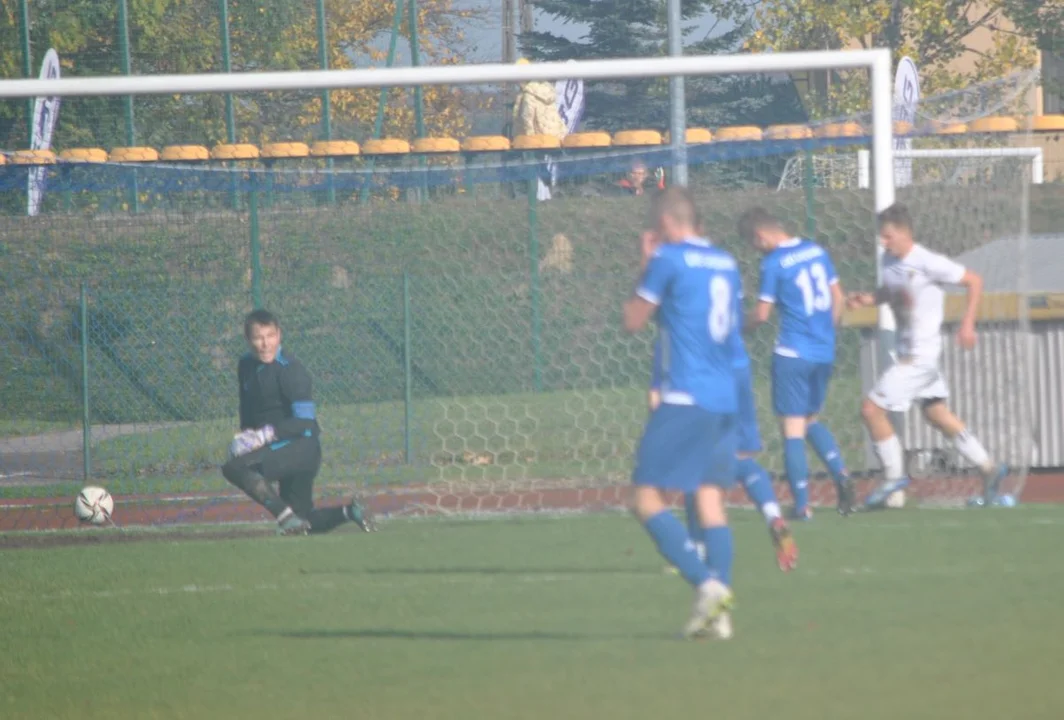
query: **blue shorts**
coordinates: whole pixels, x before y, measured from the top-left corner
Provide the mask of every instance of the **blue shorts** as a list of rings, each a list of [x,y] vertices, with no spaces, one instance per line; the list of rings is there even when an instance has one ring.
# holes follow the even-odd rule
[[[662,404],[649,418],[637,451],[633,480],[636,485],[648,485],[668,490],[692,492],[702,485],[713,485],[727,489],[734,483],[738,432],[736,415],[713,413],[696,406],[683,406]]]
[[[833,363],[820,363],[774,354],[772,365],[772,398],[775,415],[782,417],[806,417],[818,414],[821,410],[825,401],[833,367]]]
[[[735,370],[738,395],[737,434],[737,452],[742,453],[754,453],[763,449],[758,424],[756,397],[753,390],[751,368],[747,367]]]

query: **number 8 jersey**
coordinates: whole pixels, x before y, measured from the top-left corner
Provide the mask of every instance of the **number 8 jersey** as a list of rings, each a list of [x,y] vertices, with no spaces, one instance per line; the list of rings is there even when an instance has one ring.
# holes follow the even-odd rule
[[[696,405],[712,413],[731,414],[737,412],[738,406],[733,364],[738,343],[741,285],[737,263],[730,254],[702,239],[689,239],[681,243],[670,243],[659,246],[648,265],[636,294],[658,307],[657,318],[661,334],[662,403],[672,405]]]
[[[795,238],[778,246],[763,257],[760,269],[759,301],[776,304],[780,322],[775,353],[782,356],[799,358],[816,363],[833,363],[835,356],[835,330],[832,307],[832,285],[839,281],[829,254],[821,247],[808,240]]]

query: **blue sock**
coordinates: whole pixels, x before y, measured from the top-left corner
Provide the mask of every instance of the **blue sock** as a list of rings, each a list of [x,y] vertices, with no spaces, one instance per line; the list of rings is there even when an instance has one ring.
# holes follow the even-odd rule
[[[706,565],[700,560],[690,537],[679,520],[671,511],[665,510],[647,520],[644,525],[656,544],[661,555],[680,572],[681,576],[693,586],[697,587],[710,578],[710,572]]]
[[[707,551],[706,563],[709,569],[710,577],[719,580],[731,588],[732,579],[731,575],[733,556],[733,538],[731,528],[727,526],[718,526],[704,529],[703,534]]]
[[[686,493],[684,496],[684,503],[686,519],[686,525],[689,536],[696,541],[700,541],[702,530],[698,515],[696,493]]]
[[[737,478],[742,484],[749,498],[760,511],[767,504],[778,502],[777,501],[769,475],[755,460],[748,458],[737,460]]]
[[[807,430],[807,439],[820,459],[828,469],[837,484],[846,479],[848,475],[843,458],[834,437],[828,428],[819,421],[810,425]]]
[[[808,505],[808,470],[804,438],[785,438],[784,447],[784,454],[785,468],[788,480],[795,503],[795,507],[800,510],[805,509]]]

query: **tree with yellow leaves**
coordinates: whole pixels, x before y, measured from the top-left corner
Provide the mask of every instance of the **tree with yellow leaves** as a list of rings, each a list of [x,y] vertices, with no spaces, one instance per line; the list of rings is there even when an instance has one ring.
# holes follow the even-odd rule
[[[782,51],[890,47],[896,60],[906,55],[914,59],[920,71],[922,94],[929,95],[963,88],[974,83],[1002,76],[1014,70],[1033,67],[1036,61],[1036,39],[1032,26],[1012,23],[1007,11],[1020,0],[791,0],[761,0],[754,10],[754,29],[745,46],[750,51]],[[823,118],[854,114],[868,109],[868,91],[864,73],[856,71],[814,75],[808,103],[811,116]]]
[[[222,72],[219,0],[129,0],[130,44],[133,74]],[[310,70],[319,69],[316,0],[228,0],[232,71]],[[31,39],[36,67],[47,48],[56,47],[65,77],[121,74],[116,0],[51,0],[46,4],[30,1]],[[143,96],[134,99],[136,143],[146,145],[198,143],[209,144],[226,140],[224,98],[217,95]],[[384,65],[384,54],[379,47],[388,40],[395,13],[395,0],[325,0],[329,66],[336,69]],[[237,140],[257,143],[288,140],[309,140],[319,137],[321,104],[318,92],[239,94],[234,101]],[[126,144],[122,98],[70,98],[64,102],[54,142],[57,147],[90,146],[112,147]],[[420,50],[423,65],[461,62],[464,43],[459,27],[473,12],[459,9],[455,0],[418,0]],[[379,95],[378,90],[344,90],[331,93],[333,136],[362,139],[371,133]],[[466,99],[460,88],[425,87],[424,94],[425,121],[429,134],[461,134],[467,127]],[[0,73],[6,77],[21,77],[22,56],[19,39],[19,0],[0,0]],[[408,137],[414,134],[412,91],[390,91],[385,108],[384,134]],[[4,102],[0,104],[0,144],[10,148],[25,145],[25,102]],[[401,34],[409,39],[405,10]]]

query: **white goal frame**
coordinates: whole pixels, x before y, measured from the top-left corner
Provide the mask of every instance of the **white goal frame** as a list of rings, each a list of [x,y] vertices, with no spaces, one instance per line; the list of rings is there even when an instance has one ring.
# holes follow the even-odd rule
[[[792,72],[802,70],[864,69],[870,73],[871,83],[875,208],[877,212],[894,203],[893,83],[891,51],[880,49],[693,56],[541,63],[521,65],[495,64],[309,71],[61,78],[49,80],[32,79],[0,80],[0,98],[10,99],[43,97],[262,92],[339,89],[357,87],[398,87],[550,81],[578,78],[585,80]]]
[[[1044,151],[1042,147],[977,148],[906,149],[894,149],[894,160],[935,158],[950,159],[988,159],[1017,157],[1031,159],[1031,183],[1037,185],[1044,183]],[[866,148],[857,151],[858,188],[867,189],[871,186],[872,168],[871,154]]]

